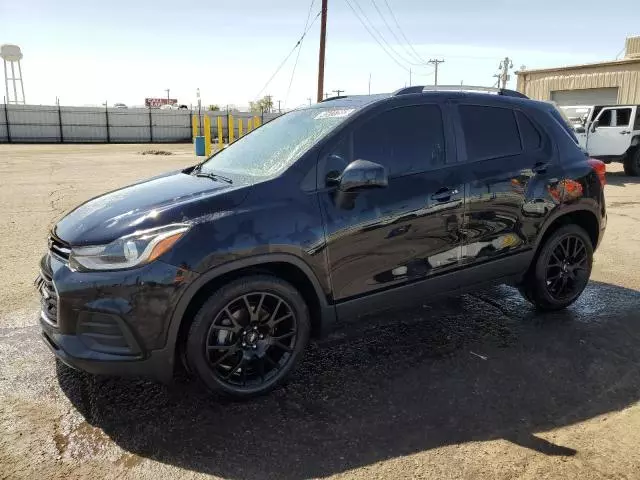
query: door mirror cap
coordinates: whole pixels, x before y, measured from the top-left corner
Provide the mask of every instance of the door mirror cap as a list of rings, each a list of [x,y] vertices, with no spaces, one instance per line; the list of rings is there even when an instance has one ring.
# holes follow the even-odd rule
[[[591,125],[590,130],[592,133],[596,131],[596,130],[599,126],[599,120],[595,120]]]
[[[388,177],[386,168],[379,164],[365,160],[360,159],[352,162],[347,166],[340,176],[338,181],[339,189],[345,192],[364,189],[375,188],[383,188],[388,186]]]
[[[575,130],[575,133],[577,133],[581,134],[586,133],[586,130],[584,126],[576,126],[574,130]]]

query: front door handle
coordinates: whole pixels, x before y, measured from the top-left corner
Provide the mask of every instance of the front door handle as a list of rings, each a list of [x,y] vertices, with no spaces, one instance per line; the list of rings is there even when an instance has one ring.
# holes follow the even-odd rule
[[[626,130],[622,130],[624,131],[618,132],[622,135],[626,135],[631,134],[631,131]]]
[[[431,196],[431,199],[440,202],[446,202],[450,200],[452,196],[456,195],[460,192],[456,189],[443,188],[439,190]]]
[[[547,169],[547,163],[539,162],[533,166],[532,171],[535,173],[543,174],[546,173]]]

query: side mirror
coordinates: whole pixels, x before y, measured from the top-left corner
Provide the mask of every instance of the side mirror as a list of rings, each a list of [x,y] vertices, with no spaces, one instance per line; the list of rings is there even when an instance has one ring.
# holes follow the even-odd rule
[[[339,190],[346,192],[357,190],[372,188],[382,188],[388,186],[388,175],[385,167],[376,163],[365,160],[355,160],[348,165],[339,177],[338,182]]]
[[[590,129],[591,133],[594,133],[598,127],[599,125],[599,120],[595,120],[591,125]]]
[[[577,133],[582,134],[586,133],[586,130],[584,126],[577,126],[574,129],[576,134]]]

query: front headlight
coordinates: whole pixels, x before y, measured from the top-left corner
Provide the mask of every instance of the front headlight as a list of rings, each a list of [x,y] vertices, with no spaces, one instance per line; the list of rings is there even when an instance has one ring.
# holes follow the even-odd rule
[[[71,269],[84,270],[111,270],[132,268],[153,261],[171,248],[188,230],[189,226],[185,224],[173,224],[167,226],[141,231],[122,237],[106,245],[81,247],[75,247],[71,249],[69,261]]]

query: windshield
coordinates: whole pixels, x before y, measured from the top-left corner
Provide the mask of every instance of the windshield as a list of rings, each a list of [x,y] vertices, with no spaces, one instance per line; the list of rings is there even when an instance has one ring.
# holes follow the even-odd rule
[[[214,155],[201,167],[200,172],[219,172],[264,177],[270,177],[279,174],[291,165],[303,154],[350,115],[355,108],[331,108],[298,110],[286,114],[273,120]]]

